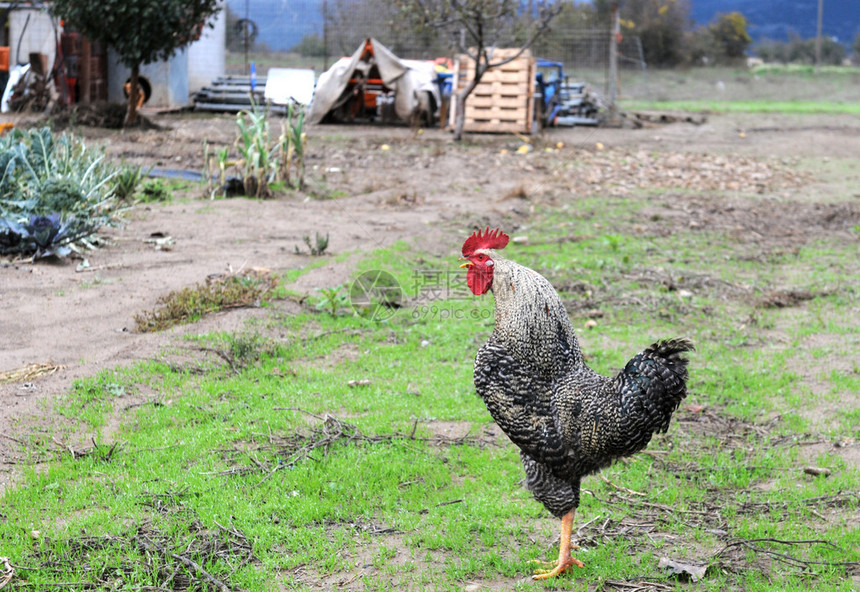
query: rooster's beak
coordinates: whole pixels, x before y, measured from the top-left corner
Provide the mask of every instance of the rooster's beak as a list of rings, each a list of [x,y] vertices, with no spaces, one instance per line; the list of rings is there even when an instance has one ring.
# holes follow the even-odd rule
[[[466,262],[460,265],[459,268],[463,268],[472,266],[474,264],[470,261],[466,260]],[[459,260],[463,260],[465,259],[464,257],[460,257]]]

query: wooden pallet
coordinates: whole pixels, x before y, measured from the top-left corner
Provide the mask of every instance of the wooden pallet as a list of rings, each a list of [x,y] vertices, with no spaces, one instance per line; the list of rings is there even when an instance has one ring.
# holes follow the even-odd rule
[[[517,58],[507,64],[491,69],[484,74],[481,81],[466,100],[466,115],[464,131],[480,132],[531,133],[534,119],[534,92],[535,60],[527,50]],[[467,55],[461,55],[456,58],[454,79],[456,84],[455,93],[460,91],[474,76],[475,64]],[[491,62],[504,59],[516,53],[518,49],[495,49],[492,55]]]

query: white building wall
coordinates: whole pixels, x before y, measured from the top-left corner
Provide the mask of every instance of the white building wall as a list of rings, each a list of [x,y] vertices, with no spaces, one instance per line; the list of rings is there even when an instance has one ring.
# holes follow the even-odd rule
[[[188,93],[194,93],[211,84],[212,80],[225,74],[226,70],[226,13],[224,7],[211,21],[215,28],[206,27],[203,34],[199,40],[189,46],[187,50],[188,58]]]
[[[45,9],[28,9],[24,7],[20,7],[9,12],[10,67],[15,65],[29,63],[29,53],[41,53],[48,55],[48,68],[52,67],[55,59],[57,38],[51,18]],[[56,34],[59,36],[59,29]],[[20,42],[20,51],[18,50]]]
[[[141,75],[147,78],[152,87],[152,97],[146,106],[157,107],[174,107],[188,104],[193,93],[210,84],[212,80],[226,73],[226,14],[223,8],[213,19],[214,28],[205,27],[200,39],[183,50],[176,53],[170,60],[147,65],[141,68]],[[28,62],[30,51],[47,54],[49,68],[53,66],[56,53],[56,45],[60,31],[55,32],[51,17],[46,10],[21,6],[9,12],[10,54],[10,66]],[[124,102],[123,86],[130,73],[129,69],[118,61],[115,51],[109,49],[108,62],[108,100],[114,102]],[[20,52],[16,53],[20,40]]]
[[[186,105],[189,101],[187,66],[188,62],[187,51],[183,50],[178,52],[168,61],[161,61],[141,66],[139,75],[148,81],[151,87],[151,96],[145,107],[168,108]],[[130,77],[130,69],[119,61],[117,54],[113,49],[108,49],[108,101],[120,103],[127,101],[123,88],[126,82]]]
[[[151,99],[146,103],[146,107],[170,108],[189,104],[193,93],[210,84],[214,78],[224,75],[226,70],[226,13],[222,8],[213,20],[214,28],[205,27],[201,38],[177,53],[166,62],[155,62],[141,67],[140,75],[146,78],[152,88]],[[130,70],[118,61],[116,53],[109,49],[108,70],[108,100],[112,102],[121,102],[126,100],[122,88],[130,74]]]

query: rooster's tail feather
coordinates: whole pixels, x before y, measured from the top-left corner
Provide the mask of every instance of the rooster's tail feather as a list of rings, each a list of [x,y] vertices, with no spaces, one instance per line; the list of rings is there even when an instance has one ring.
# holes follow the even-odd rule
[[[686,385],[688,377],[686,352],[694,351],[695,347],[691,341],[681,338],[656,342],[629,361],[625,368],[615,379],[615,385],[620,397],[623,427],[622,432],[629,435],[636,434],[640,436],[627,441],[626,452],[631,454],[645,446],[654,432],[665,432],[668,428],[671,416],[687,394]]]

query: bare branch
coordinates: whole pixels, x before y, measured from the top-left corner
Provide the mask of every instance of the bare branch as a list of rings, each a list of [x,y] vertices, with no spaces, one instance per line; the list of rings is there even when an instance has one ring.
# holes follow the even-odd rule
[[[206,581],[213,585],[218,592],[231,592],[230,587],[220,580],[205,570],[200,564],[189,558],[176,554],[157,543],[143,533],[137,540],[144,549],[156,551],[164,555],[169,556],[178,561],[198,575],[201,579]]]
[[[531,35],[516,54],[506,59],[488,64],[488,68],[492,68],[501,66],[518,59],[525,51],[529,50],[536,41],[549,27],[551,20],[557,16],[561,11],[564,5],[558,4],[543,11],[540,20],[536,23],[536,28]]]
[[[417,15],[421,21],[420,26],[430,26],[447,29],[454,36],[452,45],[474,62],[475,68],[471,80],[457,92],[455,132],[454,139],[461,140],[465,117],[465,101],[488,70],[514,61],[521,57],[549,27],[549,22],[563,10],[565,4],[548,0],[537,0],[538,13],[537,17],[516,0],[398,0],[398,6],[406,8],[412,7],[411,13]],[[513,46],[516,50],[502,58],[493,61],[492,49],[501,45],[502,47]],[[524,42],[512,41],[518,30],[529,31]]]
[[[731,548],[739,546],[746,548],[754,552],[768,555],[779,561],[790,565],[797,566],[821,565],[828,566],[855,566],[860,565],[860,561],[844,561],[834,562],[805,560],[786,553],[780,553],[754,543],[765,542],[776,543],[786,545],[804,545],[821,544],[829,546],[841,551],[842,549],[830,541],[818,539],[804,540],[786,540],[771,538],[759,538],[755,539],[739,539],[728,544],[713,556],[718,557]]]

